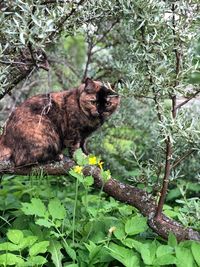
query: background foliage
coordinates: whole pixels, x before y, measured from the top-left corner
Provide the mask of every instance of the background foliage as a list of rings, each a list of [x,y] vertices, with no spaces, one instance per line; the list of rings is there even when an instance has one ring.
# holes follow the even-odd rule
[[[200,80],[199,67],[200,45],[198,33],[199,29],[199,1],[159,1],[155,0],[117,1],[108,0],[92,1],[37,1],[37,5],[32,1],[15,0],[0,4],[1,11],[0,20],[0,91],[1,95],[15,87],[11,95],[6,95],[0,102],[0,117],[2,127],[11,111],[26,98],[39,92],[57,91],[77,86],[87,76],[115,83],[118,91],[122,97],[120,110],[96,133],[90,138],[89,145],[91,153],[101,156],[104,162],[104,169],[110,169],[114,177],[147,190],[157,197],[164,172],[165,148],[165,137],[170,136],[173,146],[172,164],[170,190],[167,197],[166,214],[188,226],[199,229],[199,179],[200,175],[199,168],[200,153],[199,140],[199,101],[198,97],[194,101],[193,96],[198,96]],[[1,265],[28,266],[158,266],[200,266],[197,250],[199,245],[194,242],[184,242],[178,245],[173,236],[169,237],[168,244],[156,237],[147,227],[145,221],[134,208],[123,205],[90,188],[91,182],[88,177],[88,184],[84,184],[80,175],[61,177],[46,177],[43,173],[25,177],[5,176],[0,193],[1,213],[0,233],[1,231],[0,260]],[[177,106],[187,100],[191,100],[181,106]],[[46,56],[49,66],[44,65]],[[137,229],[138,223],[142,227]]]

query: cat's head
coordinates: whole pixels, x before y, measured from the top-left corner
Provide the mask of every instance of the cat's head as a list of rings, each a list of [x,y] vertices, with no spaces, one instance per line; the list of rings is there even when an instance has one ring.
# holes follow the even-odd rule
[[[111,84],[105,84],[99,81],[95,81],[89,78],[86,78],[85,83],[80,86],[79,89],[80,90],[79,103],[82,110],[87,116],[106,118],[110,116],[117,108],[119,104],[120,100],[119,96],[110,85]]]

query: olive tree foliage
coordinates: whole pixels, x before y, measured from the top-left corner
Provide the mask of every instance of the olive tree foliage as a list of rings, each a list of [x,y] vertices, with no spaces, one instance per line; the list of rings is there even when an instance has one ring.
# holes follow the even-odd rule
[[[99,45],[92,53],[91,63],[88,70],[94,77],[108,79],[112,82],[121,80],[120,92],[123,96],[120,111],[112,122],[116,126],[124,127],[142,131],[140,140],[136,139],[128,151],[123,150],[116,138],[117,147],[114,160],[110,160],[120,174],[125,173],[132,179],[146,177],[146,184],[153,183],[155,185],[165,174],[172,179],[184,177],[188,179],[199,179],[198,163],[199,153],[199,121],[198,102],[193,100],[198,94],[200,89],[198,84],[194,84],[193,73],[196,67],[194,60],[194,47],[197,40],[199,24],[198,15],[198,1],[118,1],[121,12],[119,21],[108,34],[104,43]],[[132,175],[135,167],[139,168],[137,174]],[[124,163],[129,168],[127,173],[124,168]],[[124,139],[124,132],[120,137]],[[101,34],[97,32],[97,37]]]
[[[31,1],[15,0],[17,1],[7,1],[1,2],[0,7],[1,11],[0,20],[1,27],[0,32],[1,43],[0,50],[0,61],[1,65],[0,74],[0,80],[1,84],[0,91],[1,92],[0,96],[1,98],[7,93],[23,79],[34,72],[36,70],[40,68],[47,70],[49,69],[49,64],[47,59],[46,50],[52,48],[56,44],[62,33],[66,36],[74,34],[78,28],[94,20],[107,19],[114,11],[112,7],[114,2],[110,1],[88,1],[84,0],[66,1],[53,0],[53,1],[43,0],[35,2]]]

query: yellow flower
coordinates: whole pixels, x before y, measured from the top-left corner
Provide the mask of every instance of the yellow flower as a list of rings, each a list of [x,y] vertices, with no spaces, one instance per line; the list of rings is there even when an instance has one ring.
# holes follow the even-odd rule
[[[89,163],[90,165],[94,165],[97,164],[97,158],[94,156],[90,157],[89,158]]]
[[[76,165],[78,166],[76,166],[73,168],[74,172],[75,172],[79,174],[83,173],[82,172],[83,167]]]
[[[103,166],[104,162],[103,161],[99,160],[98,163],[99,168],[102,170],[103,170],[102,164]]]

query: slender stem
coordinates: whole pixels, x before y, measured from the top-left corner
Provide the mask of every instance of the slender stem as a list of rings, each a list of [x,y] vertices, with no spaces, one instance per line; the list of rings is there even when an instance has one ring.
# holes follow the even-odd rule
[[[160,193],[160,197],[158,205],[155,216],[157,220],[161,219],[161,215],[163,207],[167,192],[169,182],[169,178],[171,169],[171,165],[172,149],[172,145],[171,140],[169,136],[168,135],[165,141],[166,143],[166,154],[165,167],[165,171],[163,180],[162,189]]]
[[[79,182],[77,178],[76,181],[75,196],[74,204],[73,213],[72,228],[72,241],[74,247],[75,244],[75,229],[76,213],[77,204],[78,196],[78,192]]]
[[[87,76],[89,65],[91,62],[92,52],[93,46],[94,48],[93,44],[92,39],[88,44],[87,59],[84,72],[82,80],[82,82],[84,82]]]
[[[191,100],[197,96],[200,92],[200,90],[199,90],[196,92],[191,96],[184,101],[177,105],[176,104],[176,109],[178,109],[182,107],[182,106],[186,104]]]
[[[175,161],[172,166],[172,168],[175,168],[185,159],[195,151],[196,150],[192,149],[190,150],[185,152],[181,157],[176,160]]]
[[[165,140],[166,146],[166,151],[165,168],[163,180],[162,187],[158,204],[155,217],[158,221],[159,220],[161,219],[162,211],[167,192],[169,181],[170,174],[172,166],[171,167],[172,149],[172,144],[170,136],[168,135]],[[172,3],[172,9],[171,7],[172,13],[172,27],[174,42],[174,47],[176,63],[175,71],[176,75],[174,86],[174,88],[179,85],[178,77],[180,72],[181,62],[181,53],[178,51],[177,46],[177,39],[176,32],[175,27],[176,29],[175,13],[176,5]],[[177,115],[177,97],[174,93],[171,95],[172,105],[172,115],[173,119],[175,119]]]

